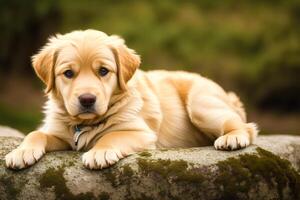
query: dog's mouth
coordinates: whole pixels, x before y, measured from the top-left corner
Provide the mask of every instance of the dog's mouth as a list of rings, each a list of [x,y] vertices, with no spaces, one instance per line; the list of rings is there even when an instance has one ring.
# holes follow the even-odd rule
[[[85,109],[87,110],[83,110],[76,115],[76,117],[83,119],[92,119],[96,117],[97,115],[98,117],[98,115],[95,110],[91,109]]]
[[[91,113],[85,112],[87,113],[81,113],[77,115],[79,117],[77,118],[86,119],[92,119],[96,117],[98,115],[95,113]]]

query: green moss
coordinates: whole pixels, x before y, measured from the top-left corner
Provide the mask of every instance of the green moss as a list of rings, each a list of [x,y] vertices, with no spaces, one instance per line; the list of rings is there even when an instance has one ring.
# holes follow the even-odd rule
[[[122,175],[124,176],[131,177],[133,176],[134,172],[130,166],[129,164],[123,166],[123,171]]]
[[[20,177],[22,177],[22,173],[29,169],[18,170],[20,169],[5,169],[5,173],[1,175],[0,180],[0,186],[1,184],[5,192],[4,193],[8,199],[17,199],[17,197],[20,193],[26,184],[27,184],[28,180]],[[6,166],[1,166],[4,167]],[[1,200],[1,196],[0,198]]]
[[[78,195],[76,195],[72,194],[66,185],[66,181],[63,175],[64,174],[64,170],[63,166],[58,168],[50,168],[41,176],[40,183],[41,188],[52,188],[53,186],[56,195],[56,199],[61,199],[76,200],[95,199],[94,195],[90,192],[86,193],[82,193]]]
[[[162,152],[169,151],[171,149],[165,148],[160,148],[159,150]]]
[[[129,164],[126,164],[120,168],[118,166],[114,166],[106,169],[101,170],[101,173],[105,176],[106,180],[110,182],[111,183],[113,187],[115,187],[119,185],[128,184],[129,179],[134,175],[134,171],[133,170],[130,166]]]
[[[284,188],[290,188],[290,194],[288,195],[294,199],[299,199],[300,183],[300,176],[291,165],[289,161],[283,159],[275,155],[270,152],[260,148],[257,148],[258,155],[247,154],[239,156],[238,158],[230,158],[224,161],[219,162],[217,165],[219,169],[220,173],[215,180],[215,184],[219,185],[224,188],[223,190],[222,199],[234,199],[238,198],[238,195],[242,193],[247,195],[252,187],[253,188],[262,180],[267,181],[269,188],[276,188],[279,195],[280,199],[284,199]]]
[[[153,155],[149,152],[145,151],[142,152],[137,155],[139,155],[145,157],[149,157]]]
[[[101,200],[109,200],[110,199],[110,195],[106,192],[102,192],[99,196],[98,199]]]
[[[104,169],[102,170],[102,174],[105,176],[108,181],[112,183],[113,186],[116,186],[118,183],[117,178],[117,174],[115,172],[116,169],[113,167],[109,167],[111,168]]]
[[[7,194],[7,198],[10,199],[16,199],[16,198],[20,192],[21,191],[20,187],[17,187],[13,181],[13,178],[11,177],[6,177],[2,176],[0,179],[1,184],[5,185],[4,190],[5,188],[5,193]]]
[[[204,179],[204,177],[200,174],[195,171],[188,170],[188,165],[186,161],[180,160],[173,160],[175,161],[167,160],[161,160],[163,159],[156,160],[152,160],[139,158],[138,160],[138,164],[140,169],[143,173],[149,174],[150,173],[154,173],[158,174],[164,178],[171,178],[172,176],[172,180],[180,182],[182,181],[189,182],[198,183],[202,183]]]
[[[150,197],[142,193],[141,196],[142,197],[135,198],[131,198],[131,200],[152,200],[156,198]]]
[[[68,163],[69,168],[70,167],[75,165],[74,161],[70,160]]]
[[[5,164],[5,160],[4,159],[0,159],[0,166],[3,166],[4,168]],[[4,156],[5,155],[1,155],[0,153],[0,156]]]

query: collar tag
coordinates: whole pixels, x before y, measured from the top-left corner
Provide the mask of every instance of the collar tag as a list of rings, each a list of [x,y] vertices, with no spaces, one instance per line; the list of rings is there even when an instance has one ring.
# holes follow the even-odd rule
[[[75,133],[73,138],[75,143],[75,146],[79,145],[78,144],[79,137],[84,133],[87,131],[82,130],[77,124],[74,129],[75,129]]]

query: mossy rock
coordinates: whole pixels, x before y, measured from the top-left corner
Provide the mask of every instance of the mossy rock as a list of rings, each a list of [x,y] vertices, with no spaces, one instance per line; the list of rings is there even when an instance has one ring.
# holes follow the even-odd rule
[[[300,199],[300,177],[299,173],[300,163],[300,137],[292,136],[263,136],[258,138],[256,144],[245,149],[231,152],[225,151],[217,151],[212,147],[205,147],[185,149],[167,149],[141,152],[128,157],[122,160],[117,164],[107,169],[95,171],[88,170],[83,167],[81,160],[81,152],[75,152],[71,151],[50,153],[45,156],[35,165],[27,169],[18,171],[6,169],[4,159],[5,154],[12,150],[23,140],[15,137],[0,137],[0,154],[1,158],[0,167],[0,200],[21,199],[105,199],[214,199]]]

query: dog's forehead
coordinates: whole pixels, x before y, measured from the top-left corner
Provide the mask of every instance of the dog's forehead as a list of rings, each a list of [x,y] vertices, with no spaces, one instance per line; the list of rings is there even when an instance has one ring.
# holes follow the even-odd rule
[[[100,60],[104,62],[114,62],[114,55],[110,47],[105,42],[89,40],[84,40],[78,41],[70,41],[59,50],[58,57],[58,62],[76,61],[83,62],[91,62],[96,60]]]

